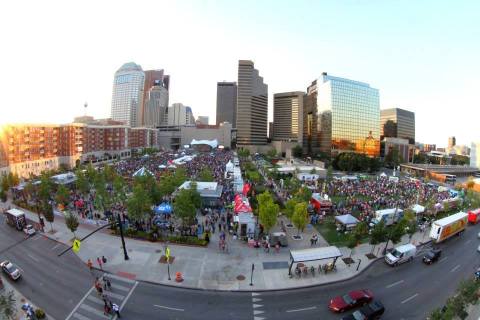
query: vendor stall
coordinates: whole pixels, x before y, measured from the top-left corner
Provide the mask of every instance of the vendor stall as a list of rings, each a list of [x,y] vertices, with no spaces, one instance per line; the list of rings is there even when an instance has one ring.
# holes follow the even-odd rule
[[[350,214],[346,214],[344,215],[336,216],[335,219],[336,223],[342,231],[343,230],[350,230],[354,228],[359,222],[359,220]]]

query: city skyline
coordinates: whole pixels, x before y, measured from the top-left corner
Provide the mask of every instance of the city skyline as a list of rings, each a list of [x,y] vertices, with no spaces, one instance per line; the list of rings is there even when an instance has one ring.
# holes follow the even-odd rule
[[[479,139],[472,131],[480,99],[477,93],[479,65],[470,63],[480,52],[480,45],[473,40],[480,29],[473,16],[480,6],[472,0],[453,5],[429,1],[417,5],[412,11],[407,2],[350,2],[343,4],[296,2],[295,7],[304,13],[297,17],[289,15],[289,5],[285,2],[267,2],[256,5],[251,17],[264,23],[253,26],[243,26],[241,22],[252,2],[239,3],[206,1],[201,3],[186,1],[150,4],[152,10],[142,15],[130,15],[131,6],[120,4],[112,6],[108,3],[98,4],[93,11],[93,1],[72,6],[58,5],[54,2],[31,3],[29,12],[24,12],[18,3],[8,3],[6,11],[12,12],[0,22],[4,30],[13,30],[5,35],[5,46],[12,49],[1,54],[6,64],[1,82],[3,107],[15,111],[2,116],[2,122],[27,123],[37,122],[66,123],[84,112],[83,103],[88,102],[88,114],[102,119],[110,115],[112,75],[122,65],[130,61],[140,64],[146,70],[163,68],[171,75],[170,101],[191,106],[195,115],[205,115],[215,120],[216,82],[235,80],[238,59],[251,59],[269,85],[269,121],[273,116],[273,93],[305,90],[311,81],[325,72],[374,84],[380,91],[380,109],[396,107],[416,112],[416,141],[446,146],[449,136],[456,136],[459,144],[468,144]],[[153,30],[154,20],[150,19],[160,7],[163,13],[162,25],[173,25],[171,32],[163,35],[157,45],[149,40],[155,32],[139,34],[138,30]],[[30,87],[28,96],[23,93],[25,76],[42,79]],[[123,40],[138,36],[137,46],[117,46]],[[112,22],[119,17],[130,17],[135,23],[124,25]],[[35,29],[21,26],[20,11],[23,18],[36,25]],[[189,21],[182,26],[175,22],[179,14]],[[46,14],[39,16],[33,13],[40,10]],[[209,72],[204,72],[205,65],[211,65]],[[273,6],[276,10],[273,16],[269,8]],[[288,47],[282,40],[288,36]],[[433,7],[436,15],[428,14]]]

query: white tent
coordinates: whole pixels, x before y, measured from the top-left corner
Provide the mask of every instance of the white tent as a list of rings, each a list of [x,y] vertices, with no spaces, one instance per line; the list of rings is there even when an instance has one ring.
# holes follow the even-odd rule
[[[413,205],[411,209],[417,214],[423,213],[425,211],[425,207],[418,204],[414,204],[416,205]]]
[[[212,148],[217,148],[218,144],[218,140],[217,139],[211,140],[197,140],[193,139],[190,144],[191,145],[208,145]]]
[[[153,173],[149,171],[149,170],[144,167],[141,168],[135,172],[132,176],[135,177],[140,176],[151,175],[153,176]]]
[[[388,176],[387,175],[385,172],[382,172],[380,175],[380,177],[384,178]]]
[[[166,167],[166,165],[162,165],[164,164],[160,165],[159,164],[158,168],[163,169],[167,168]]]
[[[337,216],[336,215],[335,220],[344,225],[347,227],[352,227],[359,223],[359,220],[350,214],[344,214],[346,215]]]
[[[229,159],[229,161],[226,165],[226,172],[232,172],[233,174],[234,169],[234,165]]]

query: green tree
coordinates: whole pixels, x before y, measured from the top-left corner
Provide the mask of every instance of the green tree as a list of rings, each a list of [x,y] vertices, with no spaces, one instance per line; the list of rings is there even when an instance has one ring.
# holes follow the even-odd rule
[[[6,202],[7,200],[7,195],[4,189],[2,188],[0,188],[0,198],[2,202]]]
[[[172,194],[176,189],[176,183],[174,177],[170,174],[166,174],[161,177],[161,178],[158,184],[158,189],[161,196],[168,196]]]
[[[303,187],[301,187],[296,194],[296,197],[300,199],[300,200],[308,203],[311,199],[312,195],[312,191],[308,188],[305,186]]]
[[[295,208],[294,213],[292,217],[292,222],[297,229],[297,235],[299,235],[301,230],[303,232],[304,229],[308,223],[308,218],[307,203],[303,202],[295,204]]]
[[[42,201],[40,204],[39,208],[40,212],[50,224],[52,233],[54,232],[53,228],[54,216],[53,210],[51,204],[47,201]]]
[[[126,194],[126,185],[125,181],[123,177],[119,175],[117,175],[114,180],[113,182],[113,186],[114,198],[115,200],[123,205],[127,199]]]
[[[40,180],[39,190],[38,194],[41,202],[47,202],[50,200],[50,196],[52,192],[53,184],[47,174],[42,174]]]
[[[96,170],[91,163],[89,163],[86,168],[86,175],[87,179],[90,183],[94,181],[97,175],[97,171]]]
[[[85,195],[89,192],[90,186],[86,176],[84,172],[80,168],[75,171],[76,179],[75,184],[78,191],[80,191],[81,194]]]
[[[271,195],[267,190],[257,196],[258,207],[259,217],[260,223],[263,225],[265,233],[269,234],[268,233],[272,227],[276,224],[279,210],[279,205],[275,204]]]
[[[403,219],[404,221],[403,223],[405,226],[406,233],[410,234],[409,235],[409,239],[411,240],[414,234],[417,230],[417,226],[416,213],[411,209],[406,209],[404,213]]]
[[[173,176],[174,185],[175,189],[177,188],[185,182],[188,178],[188,174],[185,168],[183,167],[179,167],[181,168],[177,168],[174,173]]]
[[[127,201],[127,205],[128,215],[132,220],[139,221],[144,219],[146,215],[150,213],[152,204],[152,202],[147,192],[143,189],[141,185],[136,185],[133,189],[133,193],[131,197]]]
[[[371,234],[370,243],[372,247],[371,253],[373,253],[375,246],[387,240],[387,230],[383,221],[381,221],[375,225],[372,230]]]
[[[75,231],[78,229],[79,223],[79,221],[77,215],[71,212],[67,211],[66,210],[64,214],[65,218],[65,224],[74,235],[75,239],[76,237]]]
[[[183,227],[185,226],[193,224],[194,219],[196,215],[196,209],[194,204],[192,201],[191,193],[186,189],[181,189],[176,196],[173,205],[174,212],[177,217],[181,219]]]
[[[333,178],[333,169],[332,165],[329,165],[327,169],[326,178],[327,181],[331,181]]]
[[[347,247],[351,250],[350,253],[349,257],[350,259],[353,253],[354,249],[358,244],[357,240],[354,233],[350,233],[347,237],[347,241],[346,243]]]
[[[17,310],[16,307],[16,301],[13,290],[8,292],[0,292],[0,318],[3,319],[8,320],[12,320],[16,319]]]
[[[69,194],[70,196],[68,189],[63,185],[59,185],[56,194],[55,199],[56,203],[65,206],[68,204],[69,200]]]
[[[192,181],[188,190],[187,188],[190,197],[190,201],[193,203],[194,207],[198,209],[201,208],[202,203],[200,194],[197,189],[197,183],[194,181]]]
[[[107,164],[107,165],[104,166],[103,171],[103,175],[107,183],[113,183],[114,180],[117,174],[116,173],[113,167]]]
[[[297,198],[290,198],[285,204],[285,213],[289,220],[291,220],[294,213],[296,204],[299,202]]]
[[[303,149],[301,145],[298,144],[292,148],[292,153],[293,157],[297,158],[301,158],[303,154]]]
[[[17,173],[15,173],[9,172],[7,176],[8,184],[11,187],[17,186],[18,185],[20,181],[19,182],[19,177]]]
[[[203,167],[198,176],[199,181],[206,182],[213,182],[215,179],[211,169],[207,167]]]
[[[9,188],[10,188],[8,178],[7,176],[2,176],[1,183],[1,187],[0,187],[3,191],[8,192]]]
[[[238,150],[237,151],[238,156],[244,160],[250,156],[250,152],[249,149],[243,148],[242,148]]]
[[[267,155],[269,158],[273,158],[276,157],[277,153],[276,149],[275,148],[271,148],[273,149],[268,150]]]

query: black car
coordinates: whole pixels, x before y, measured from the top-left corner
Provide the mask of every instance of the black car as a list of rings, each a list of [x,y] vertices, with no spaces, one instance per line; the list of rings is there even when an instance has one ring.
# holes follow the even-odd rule
[[[351,314],[342,318],[342,320],[365,320],[380,319],[381,315],[384,313],[385,309],[383,305],[380,301],[374,301],[369,304],[363,307]]]
[[[432,249],[425,254],[423,258],[423,262],[426,264],[431,264],[439,259],[442,251],[439,249]]]

